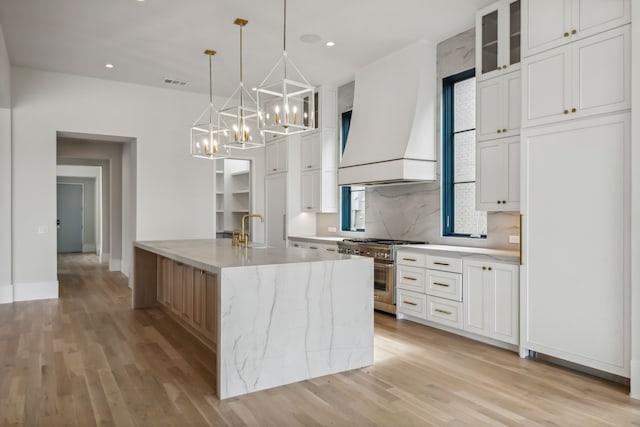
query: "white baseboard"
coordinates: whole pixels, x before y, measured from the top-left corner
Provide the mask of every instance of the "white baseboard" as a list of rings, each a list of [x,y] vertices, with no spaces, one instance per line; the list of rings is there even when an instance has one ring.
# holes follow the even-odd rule
[[[101,255],[100,253],[100,258],[99,260],[100,264],[107,264],[109,263],[110,255],[109,253],[102,253]]]
[[[109,259],[109,271],[121,271],[121,265],[122,263],[120,259]]]
[[[631,360],[630,368],[630,394],[631,398],[635,399],[640,400],[640,359],[635,360]]]
[[[46,282],[18,283],[14,284],[13,289],[14,287],[13,297],[14,301],[25,301],[45,299],[57,299],[59,294],[59,285],[57,279],[56,281]]]
[[[11,303],[13,302],[13,287],[10,283],[5,285],[0,285],[0,304]]]
[[[91,244],[83,244],[82,247],[82,252],[85,253],[96,253],[96,245],[93,243],[89,243]]]

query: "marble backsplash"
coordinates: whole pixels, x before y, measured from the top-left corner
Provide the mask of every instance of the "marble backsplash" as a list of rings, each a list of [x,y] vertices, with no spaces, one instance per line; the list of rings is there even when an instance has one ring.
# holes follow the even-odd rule
[[[443,244],[517,250],[519,245],[508,243],[508,235],[519,235],[519,212],[494,212],[488,214],[488,225],[487,238],[476,238],[442,237],[442,215],[440,199],[440,183],[421,183],[414,184],[371,187],[367,189],[365,210],[366,214],[366,227],[365,236],[370,237],[387,238],[413,240],[423,240],[433,244]]]

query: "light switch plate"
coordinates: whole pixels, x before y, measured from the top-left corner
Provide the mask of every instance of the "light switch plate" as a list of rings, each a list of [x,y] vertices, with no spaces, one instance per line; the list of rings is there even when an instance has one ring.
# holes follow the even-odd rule
[[[48,226],[46,225],[39,225],[38,228],[38,234],[47,234],[48,232]]]
[[[509,243],[517,244],[520,243],[520,236],[516,235],[509,235]]]
[[[337,231],[336,227],[329,226],[328,229],[329,232],[335,232]]]

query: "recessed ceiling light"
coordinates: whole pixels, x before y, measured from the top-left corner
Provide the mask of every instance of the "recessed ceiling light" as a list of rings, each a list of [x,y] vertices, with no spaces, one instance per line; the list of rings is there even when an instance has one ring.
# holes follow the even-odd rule
[[[146,0],[136,0],[139,2],[143,2]]]
[[[335,43],[332,41],[328,41],[327,43],[326,41],[326,46],[331,47],[335,46]]]
[[[106,63],[105,66],[108,69],[113,69],[115,66],[111,63]]]
[[[252,87],[251,90],[253,91],[257,91],[257,87]]]
[[[314,34],[305,34],[300,37],[301,41],[305,43],[312,44],[319,42],[321,39],[320,35]]]

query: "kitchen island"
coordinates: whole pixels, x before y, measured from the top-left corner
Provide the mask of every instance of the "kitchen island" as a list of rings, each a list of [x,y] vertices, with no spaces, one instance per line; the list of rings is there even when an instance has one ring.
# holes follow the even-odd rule
[[[134,263],[133,309],[159,307],[211,349],[218,397],[223,399],[338,372],[364,367],[373,364],[373,259],[296,248],[234,247],[229,239],[135,242]]]

